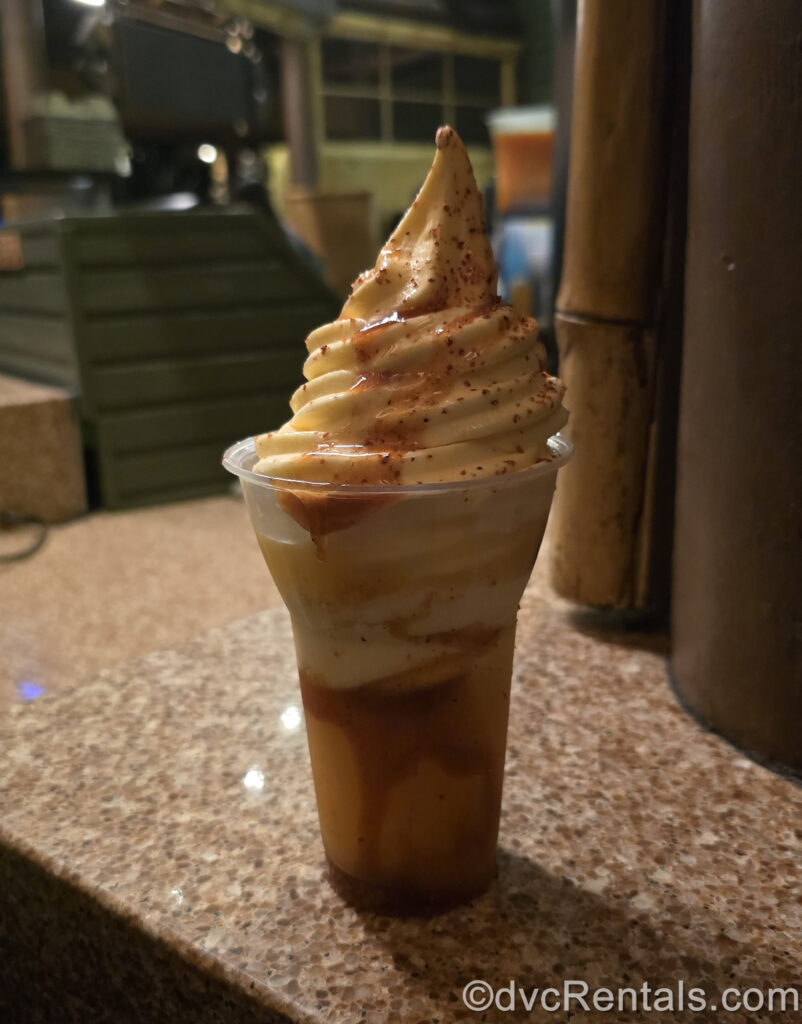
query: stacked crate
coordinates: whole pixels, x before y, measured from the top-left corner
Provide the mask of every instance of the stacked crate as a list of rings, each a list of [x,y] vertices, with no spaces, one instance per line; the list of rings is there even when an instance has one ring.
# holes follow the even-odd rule
[[[20,265],[0,271],[0,371],[67,387],[77,393],[90,467],[104,507],[120,508],[207,493],[225,488],[227,479],[219,464],[222,449],[233,440],[275,426],[288,417],[287,397],[300,380],[304,337],[313,327],[336,316],[338,303],[312,269],[299,258],[275,220],[248,210],[70,218],[20,225],[0,233],[6,251],[21,250]]]

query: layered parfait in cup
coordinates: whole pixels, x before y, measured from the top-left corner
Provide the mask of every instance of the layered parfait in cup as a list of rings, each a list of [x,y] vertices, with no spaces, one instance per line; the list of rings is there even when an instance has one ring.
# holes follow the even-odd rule
[[[452,128],[437,131],[435,160],[418,196],[383,248],[373,269],[358,277],[337,321],[313,331],[307,340],[306,381],[291,398],[292,418],[277,430],[233,445],[223,462],[240,480],[263,555],[291,615],[322,838],[334,889],[356,907],[397,914],[432,914],[484,892],[494,876],[517,610],[547,523],[558,469],[570,455],[570,445],[557,434],[566,421],[561,381],[548,375],[535,321],[519,314],[497,297],[495,264],[485,231],[482,202],[463,143]]]

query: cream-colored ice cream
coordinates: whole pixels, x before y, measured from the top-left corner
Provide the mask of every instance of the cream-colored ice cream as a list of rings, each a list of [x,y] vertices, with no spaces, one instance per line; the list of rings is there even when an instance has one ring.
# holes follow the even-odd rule
[[[257,437],[257,472],[284,479],[336,483],[432,483],[508,474],[552,457],[547,440],[566,423],[562,383],[545,372],[545,351],[537,336],[537,324],[498,299],[494,258],[485,231],[482,202],[465,148],[452,128],[438,130],[436,156],[421,191],[379,255],[376,266],[358,278],[339,318],[309,335],[304,373],[307,380],[291,398],[292,418],[277,431]]]

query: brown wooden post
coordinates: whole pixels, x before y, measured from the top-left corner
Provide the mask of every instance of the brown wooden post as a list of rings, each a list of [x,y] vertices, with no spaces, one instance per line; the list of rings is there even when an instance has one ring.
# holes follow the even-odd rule
[[[36,95],[43,91],[45,82],[45,53],[41,4],[36,0],[1,0],[0,5],[0,39],[2,43],[2,59],[6,105],[6,114],[12,166],[17,169],[32,168],[36,161],[36,154],[32,152],[27,130],[27,121],[31,113],[31,104]]]
[[[285,38],[281,39],[281,66],[284,125],[289,151],[291,185],[313,189],[318,185],[317,141],[315,135],[315,107],[312,92],[311,72],[307,39]]]
[[[563,471],[553,513],[553,581],[562,596],[593,605],[624,608],[643,604],[647,545],[644,540],[647,482],[655,384],[654,326],[662,261],[667,155],[664,109],[666,0],[579,0],[564,259],[555,323],[571,419],[566,432],[577,443],[574,458]]]
[[[802,160],[802,98],[799,51],[802,14],[798,0],[697,0],[694,7],[684,353],[680,413],[672,626],[672,670],[679,696],[702,720],[763,760],[802,774],[802,304],[802,206],[799,201]]]

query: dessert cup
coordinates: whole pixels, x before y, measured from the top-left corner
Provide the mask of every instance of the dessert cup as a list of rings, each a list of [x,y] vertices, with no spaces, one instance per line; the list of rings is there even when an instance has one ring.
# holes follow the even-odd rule
[[[224,456],[224,466],[239,477],[260,548],[291,616],[321,832],[333,887],[352,905],[381,913],[431,915],[485,891],[494,874],[503,777],[516,616],[545,529],[559,467],[570,457],[571,445],[557,434],[549,442],[553,457],[521,472],[464,482],[411,485],[331,485],[274,479],[251,471],[257,459],[252,438],[233,445]]]

